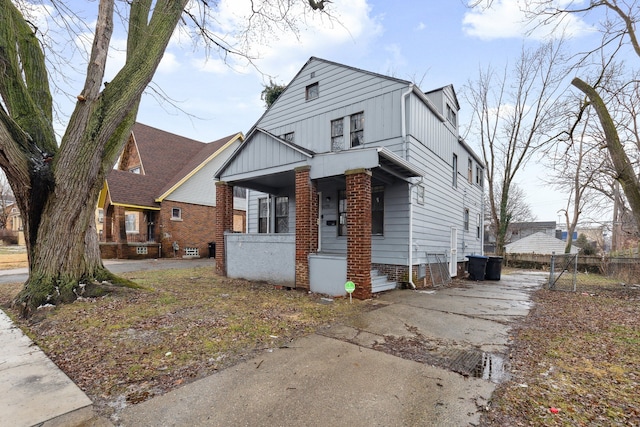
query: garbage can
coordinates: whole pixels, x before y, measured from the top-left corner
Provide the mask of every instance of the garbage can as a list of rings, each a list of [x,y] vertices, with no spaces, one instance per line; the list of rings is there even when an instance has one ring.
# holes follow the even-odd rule
[[[487,256],[475,255],[468,255],[467,258],[469,259],[468,266],[469,279],[473,280],[480,281],[484,280],[488,258]]]
[[[485,276],[485,280],[500,280],[501,276],[501,268],[503,257],[495,256],[490,256],[487,261]]]
[[[216,243],[214,242],[209,242],[208,244],[209,258],[215,258],[216,252]]]

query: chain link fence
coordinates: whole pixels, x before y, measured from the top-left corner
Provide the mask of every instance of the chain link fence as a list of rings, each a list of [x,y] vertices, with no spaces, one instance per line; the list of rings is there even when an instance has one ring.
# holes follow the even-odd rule
[[[607,257],[583,256],[579,254],[553,254],[550,261],[550,272],[547,287],[553,290],[580,292],[596,292],[604,287],[627,287],[631,289],[640,290],[640,258]]]

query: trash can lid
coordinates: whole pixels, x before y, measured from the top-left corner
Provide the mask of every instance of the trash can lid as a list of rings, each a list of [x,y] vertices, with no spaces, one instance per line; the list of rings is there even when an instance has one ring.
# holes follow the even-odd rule
[[[466,255],[466,257],[471,259],[472,258],[486,259],[490,258],[488,256],[476,255]]]

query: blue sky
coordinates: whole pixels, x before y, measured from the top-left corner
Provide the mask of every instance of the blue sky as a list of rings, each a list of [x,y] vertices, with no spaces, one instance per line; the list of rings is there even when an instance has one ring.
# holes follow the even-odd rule
[[[332,5],[337,22],[308,18],[297,36],[278,31],[278,39],[271,38],[268,43],[254,43],[254,54],[261,57],[255,62],[260,72],[232,58],[225,65],[215,53],[206,58],[203,49],[194,49],[191,39],[183,34],[176,34],[154,79],[154,85],[162,89],[178,108],[147,95],[143,99],[138,117],[139,122],[202,141],[211,141],[236,132],[247,132],[264,111],[264,102],[259,98],[264,85],[271,78],[278,83],[287,84],[310,57],[315,56],[376,72],[416,82],[425,91],[453,84],[461,100],[460,123],[468,121],[471,109],[464,102],[461,92],[468,81],[477,77],[479,69],[491,65],[499,67],[516,60],[525,40],[522,19],[518,6],[519,0],[494,0],[492,10],[487,12],[468,10],[462,0],[431,1],[417,0],[334,0]],[[564,206],[564,196],[544,187],[537,178],[546,172],[532,164],[524,172],[519,181],[538,220],[558,220],[558,210]],[[219,0],[221,26],[235,27],[249,0]],[[569,23],[577,45],[589,39],[587,25],[574,19]],[[96,2],[77,1],[78,8],[90,8],[83,12],[88,19],[95,19]],[[108,73],[113,74],[123,60],[122,52],[114,51]],[[80,76],[71,86],[81,88],[83,83]],[[124,35],[116,36],[114,43],[124,44]],[[62,108],[70,111],[72,104],[61,101]],[[473,141],[468,142],[478,150]]]

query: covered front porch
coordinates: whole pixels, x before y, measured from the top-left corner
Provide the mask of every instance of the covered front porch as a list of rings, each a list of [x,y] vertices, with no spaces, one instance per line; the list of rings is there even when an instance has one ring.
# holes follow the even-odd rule
[[[216,241],[222,243],[217,250],[216,268],[220,274],[257,280],[269,280],[300,289],[333,295],[345,295],[344,284],[348,279],[357,285],[353,297],[367,299],[374,292],[395,288],[396,282],[389,282],[372,267],[372,239],[383,239],[377,235],[377,226],[382,231],[384,211],[384,187],[404,192],[404,201],[408,203],[408,180],[423,173],[384,148],[376,147],[330,153],[317,154],[265,133],[249,138],[219,171],[216,193],[219,216],[216,226]],[[248,234],[231,233],[233,186],[246,187],[254,192],[253,202],[250,196]],[[252,140],[257,147],[259,139],[266,149],[269,144],[276,144],[281,155],[270,158],[251,153]],[[381,224],[375,225],[378,217]],[[376,198],[376,191],[382,191]]]

